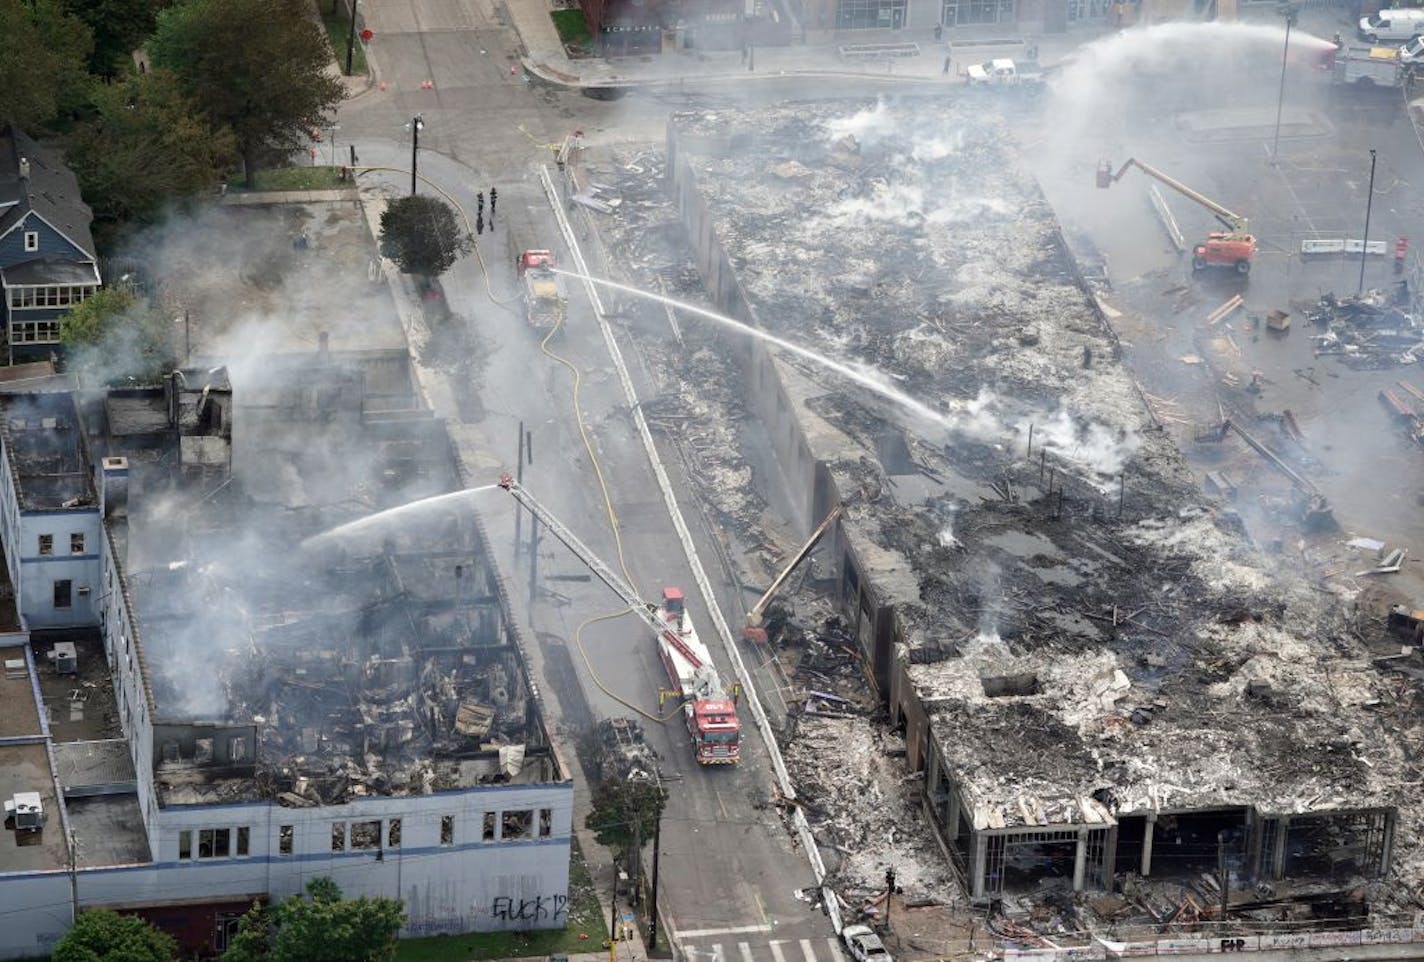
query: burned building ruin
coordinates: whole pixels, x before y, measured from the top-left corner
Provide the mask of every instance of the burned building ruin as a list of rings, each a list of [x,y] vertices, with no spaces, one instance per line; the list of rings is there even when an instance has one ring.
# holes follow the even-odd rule
[[[1393,683],[1373,671],[1339,601],[1251,546],[1230,511],[1206,498],[1146,402],[1047,205],[993,114],[970,106],[916,101],[681,113],[669,123],[666,179],[710,301],[729,316],[861,368],[886,389],[827,389],[825,371],[763,342],[729,335],[751,410],[760,420],[807,531],[837,503],[846,506],[832,536],[837,603],[922,785],[922,802],[970,899],[982,903],[1212,874],[1225,861],[1238,903],[1305,893],[1324,899],[1391,876],[1410,802]]]

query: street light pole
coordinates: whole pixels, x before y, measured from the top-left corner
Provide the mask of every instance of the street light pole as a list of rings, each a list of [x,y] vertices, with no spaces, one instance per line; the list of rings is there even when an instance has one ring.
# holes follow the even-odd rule
[[[652,886],[651,889],[647,947],[650,953],[656,949],[657,941],[658,911],[658,889],[660,854],[660,833],[662,812],[660,807],[655,825],[653,847]]]
[[[352,72],[355,40],[357,29],[356,25],[357,11],[359,0],[352,0],[350,10],[351,14],[349,27],[348,46],[346,55],[345,74],[350,76]]]
[[[1373,191],[1377,156],[1374,148],[1369,150],[1371,162],[1364,232],[1364,236],[1362,240],[1361,259],[1357,297],[1362,295],[1363,289],[1369,234],[1369,229],[1372,209]]]
[[[1286,17],[1286,28],[1278,97],[1278,105],[1275,123],[1272,152],[1272,165],[1278,165],[1279,160],[1278,156],[1279,136],[1283,107],[1283,100],[1287,69],[1290,34],[1295,18],[1293,14]]]
[[[612,891],[610,899],[609,955],[610,962],[615,962],[616,958],[617,934],[617,893],[619,866],[618,859],[613,859],[613,870]]]
[[[416,114],[416,118],[410,122],[410,196],[416,196],[416,153],[420,148],[420,130],[426,123],[420,118],[420,114]]]

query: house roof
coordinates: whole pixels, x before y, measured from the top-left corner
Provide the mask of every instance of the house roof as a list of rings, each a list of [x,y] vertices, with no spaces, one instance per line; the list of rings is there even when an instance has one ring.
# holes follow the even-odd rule
[[[90,230],[92,211],[82,200],[76,176],[64,163],[59,153],[41,146],[13,125],[0,125],[0,236],[32,211],[42,217],[91,258],[95,257],[95,247]],[[21,178],[21,159],[29,160],[29,177]]]
[[[99,284],[99,278],[96,266],[90,262],[81,262],[43,258],[28,261],[0,269],[0,281],[6,287],[25,285],[68,285]]]

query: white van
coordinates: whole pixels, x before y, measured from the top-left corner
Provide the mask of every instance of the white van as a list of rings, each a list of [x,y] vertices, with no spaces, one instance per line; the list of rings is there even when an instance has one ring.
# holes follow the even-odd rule
[[[1424,9],[1412,8],[1382,9],[1376,15],[1359,20],[1359,34],[1362,39],[1372,43],[1379,41],[1408,41],[1424,33]]]

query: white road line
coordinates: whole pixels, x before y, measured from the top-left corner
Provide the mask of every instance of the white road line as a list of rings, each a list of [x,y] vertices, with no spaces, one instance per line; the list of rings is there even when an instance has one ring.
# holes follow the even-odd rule
[[[801,939],[799,943],[805,962],[818,962],[810,939]]]
[[[721,943],[716,943],[711,946],[711,952],[712,962],[725,962],[725,958],[723,952]]]
[[[746,942],[739,942],[738,946],[743,962],[755,962],[750,945]]]
[[[715,928],[688,930],[676,930],[672,936],[678,940],[708,938],[727,935],[753,934],[771,931],[772,927],[766,924],[753,924],[737,927]]]
[[[786,959],[782,951],[781,946],[782,940],[774,940],[769,942],[769,947],[773,956],[774,962],[786,962]]]

